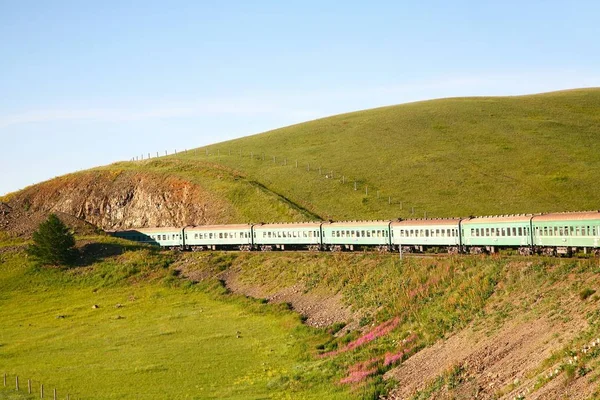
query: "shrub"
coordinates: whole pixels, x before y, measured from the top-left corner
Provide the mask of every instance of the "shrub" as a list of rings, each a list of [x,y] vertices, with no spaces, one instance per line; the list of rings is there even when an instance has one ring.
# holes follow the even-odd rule
[[[585,300],[595,293],[596,291],[592,289],[588,288],[586,288],[579,293],[579,296],[581,300]]]
[[[27,254],[33,257],[42,265],[60,265],[65,266],[72,265],[75,260],[77,253],[75,247],[75,240],[72,233],[66,225],[54,214],[50,214],[47,220],[40,224],[37,231],[33,235],[33,243],[27,249]]]

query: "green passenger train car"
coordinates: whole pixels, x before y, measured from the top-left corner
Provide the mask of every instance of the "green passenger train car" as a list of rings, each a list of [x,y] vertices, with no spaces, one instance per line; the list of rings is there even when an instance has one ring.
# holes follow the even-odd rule
[[[460,235],[459,226],[461,220],[457,218],[453,219],[438,219],[404,220],[391,223],[392,241],[394,248],[399,249],[401,245],[403,251],[422,251],[427,248],[434,247],[446,247],[453,249],[453,252],[458,252],[460,244]]]
[[[209,225],[189,227],[184,227],[185,248],[195,250],[212,249],[210,250],[223,249],[228,249],[250,250],[253,242],[252,233],[252,225],[248,224],[236,224],[234,225]]]
[[[147,244],[158,245],[162,247],[181,247],[183,242],[182,228],[172,227],[165,227],[163,228],[141,228],[115,232],[113,234],[114,236],[129,240]]]
[[[486,251],[493,252],[498,248],[518,248],[522,254],[528,254],[532,252],[531,223],[533,215],[513,215],[511,216],[503,216],[477,217],[462,221],[461,226],[462,243],[470,252],[475,253]]]
[[[319,250],[321,242],[321,222],[307,222],[305,223],[265,224],[254,225],[255,240],[254,243],[258,249],[265,251],[276,249],[284,250],[286,249],[300,249]]]
[[[323,237],[323,248],[334,251],[343,249],[350,250],[361,247],[375,247],[384,250],[391,248],[391,242],[390,227],[391,221],[349,221],[345,222],[335,222],[325,223],[322,225]]]
[[[589,250],[593,251],[600,248],[600,212],[596,211],[590,211],[588,212],[566,213],[559,213],[547,214],[534,217],[532,223],[534,234],[534,246],[538,249],[547,254],[569,254],[574,251],[581,249],[586,252]]]

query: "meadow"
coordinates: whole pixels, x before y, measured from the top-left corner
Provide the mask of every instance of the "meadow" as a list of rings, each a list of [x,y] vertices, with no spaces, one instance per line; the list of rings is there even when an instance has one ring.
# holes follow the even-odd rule
[[[241,399],[280,398],[347,398],[344,388],[332,385],[326,379],[301,381],[293,388],[279,378],[319,367],[309,351],[325,334],[303,326],[298,315],[287,309],[228,294],[218,284],[200,289],[179,280],[169,271],[171,256],[144,249],[133,248],[118,257],[66,271],[54,269],[39,269],[26,262],[22,253],[3,253],[0,265],[0,307],[3,321],[0,333],[0,370],[11,374],[13,384],[15,374],[45,385],[47,396],[51,387],[74,398],[112,399],[123,398],[199,399],[216,398]]]

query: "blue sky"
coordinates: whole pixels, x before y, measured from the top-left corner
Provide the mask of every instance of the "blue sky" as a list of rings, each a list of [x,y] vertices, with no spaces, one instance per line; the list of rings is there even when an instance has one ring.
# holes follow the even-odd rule
[[[300,1],[59,1],[0,0],[0,195],[66,173],[128,159],[136,155],[196,147],[338,113],[440,97],[483,95],[512,95],[600,85],[600,1],[387,1]]]

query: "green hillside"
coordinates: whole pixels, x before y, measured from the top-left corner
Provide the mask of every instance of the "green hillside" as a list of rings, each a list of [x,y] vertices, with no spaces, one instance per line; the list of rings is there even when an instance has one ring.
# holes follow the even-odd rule
[[[596,189],[600,169],[600,89],[593,88],[517,97],[452,98],[413,103],[345,114],[309,122],[148,161],[116,164],[110,167],[152,170],[169,170],[202,180],[194,171],[213,167],[221,170],[225,167],[247,181],[256,183],[325,219],[348,219],[410,217],[437,217],[594,209],[600,204],[600,192]],[[256,208],[246,202],[245,207]]]

